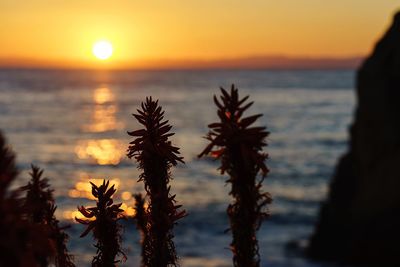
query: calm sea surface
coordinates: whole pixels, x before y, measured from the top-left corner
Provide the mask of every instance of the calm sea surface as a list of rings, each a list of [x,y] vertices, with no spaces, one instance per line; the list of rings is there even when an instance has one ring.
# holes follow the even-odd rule
[[[216,110],[211,97],[219,92],[218,86],[229,87],[233,83],[239,87],[242,96],[249,95],[255,103],[247,114],[264,113],[258,124],[267,126],[271,133],[267,150],[270,156],[268,162],[271,172],[264,184],[264,190],[271,192],[275,200],[270,207],[272,217],[264,223],[259,232],[260,252],[263,266],[296,267],[327,266],[323,264],[309,262],[296,253],[287,249],[288,242],[307,240],[313,229],[320,202],[326,197],[328,184],[338,157],[346,150],[348,130],[355,104],[354,89],[354,73],[350,71],[134,71],[108,72],[104,71],[0,70],[0,126],[18,155],[18,163],[21,173],[18,185],[23,184],[28,178],[29,167],[32,162],[44,168],[55,191],[59,219],[66,224],[71,224],[69,246],[76,258],[77,266],[88,266],[95,251],[91,237],[78,238],[83,228],[72,220],[77,214],[76,205],[94,205],[90,195],[89,181],[99,182],[103,178],[111,179],[118,187],[117,200],[124,203],[124,208],[128,214],[132,213],[133,200],[130,193],[143,192],[143,185],[137,182],[139,174],[136,163],[125,156],[130,138],[125,131],[138,129],[139,125],[131,115],[147,95],[159,99],[176,134],[171,141],[180,147],[186,163],[172,170],[172,190],[178,201],[190,214],[175,227],[175,240],[182,267],[202,267],[231,266],[230,235],[224,232],[228,226],[225,210],[231,199],[228,195],[229,187],[224,184],[227,177],[220,176],[217,170],[218,162],[196,158],[207,143],[202,137],[207,133],[207,124],[216,121]],[[126,221],[124,244],[129,260],[121,266],[138,266],[140,250],[138,244],[138,235],[132,223]]]

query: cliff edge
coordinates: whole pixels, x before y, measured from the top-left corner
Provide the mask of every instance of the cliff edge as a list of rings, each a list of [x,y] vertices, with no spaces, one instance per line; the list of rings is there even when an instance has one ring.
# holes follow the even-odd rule
[[[400,111],[400,11],[394,17],[393,23],[386,33],[376,45],[373,52],[362,65],[357,74],[357,106],[354,122],[350,130],[349,151],[340,159],[330,186],[329,196],[321,208],[318,222],[308,248],[308,254],[312,259],[343,262],[368,266],[400,266]]]

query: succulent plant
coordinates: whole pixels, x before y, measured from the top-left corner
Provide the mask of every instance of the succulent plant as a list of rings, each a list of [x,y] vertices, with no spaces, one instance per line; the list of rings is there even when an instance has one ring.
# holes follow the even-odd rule
[[[140,242],[142,246],[141,257],[142,255],[141,266],[145,267],[145,254],[144,247],[147,242],[148,228],[147,219],[148,221],[148,216],[147,211],[145,207],[145,198],[140,193],[138,194],[134,194],[135,202],[135,212],[134,221],[135,219],[137,229],[139,230],[141,234],[141,238]]]
[[[233,262],[235,267],[258,267],[260,264],[258,242],[256,236],[256,232],[259,228],[263,219],[268,217],[267,204],[271,203],[272,199],[269,193],[265,193],[261,192],[262,183],[268,171],[265,161],[268,155],[262,152],[263,147],[267,145],[265,140],[269,133],[265,127],[250,127],[258,118],[262,116],[261,114],[243,118],[243,114],[254,102],[246,103],[248,96],[241,99],[239,97],[238,90],[232,84],[230,95],[225,89],[221,88],[220,102],[216,96],[214,96],[214,101],[218,109],[217,113],[220,121],[209,125],[210,130],[206,138],[210,141],[209,145],[203,150],[199,157],[209,155],[221,161],[221,165],[219,168],[221,174],[228,173],[229,177],[227,182],[231,184],[231,189],[230,194],[234,199],[233,203],[229,205],[227,211],[230,221],[230,228],[233,238],[231,245],[231,249],[233,253]],[[259,172],[261,175],[258,180]]]
[[[11,149],[6,143],[5,138],[0,130],[0,198],[3,199],[7,197],[7,191],[12,181],[15,180],[18,174],[15,161],[15,155]]]
[[[17,177],[18,173],[15,162],[15,155],[6,143],[4,136],[0,133],[0,225],[0,266],[35,267],[47,266],[49,259],[55,255],[52,249],[52,243],[48,236],[49,231],[47,225],[31,223],[30,214],[25,204],[25,200],[21,197],[22,189],[11,190],[10,185]]]
[[[144,182],[145,188],[150,201],[148,207],[147,226],[148,232],[143,247],[143,265],[147,267],[155,267],[178,266],[175,247],[173,241],[173,227],[177,221],[186,215],[185,211],[180,209],[181,205],[176,205],[175,195],[171,195],[169,183],[171,179],[170,170],[171,166],[176,166],[179,162],[183,163],[183,158],[179,156],[179,148],[172,145],[168,138],[175,134],[170,132],[172,127],[164,117],[164,112],[158,104],[158,101],[153,101],[150,96],[145,102],[141,104],[141,109],[137,110],[138,114],[132,114],[144,128],[127,133],[135,138],[130,144],[127,155],[130,158],[134,157],[139,164],[139,169],[143,170],[139,180]]]
[[[70,226],[60,227],[59,222],[55,216],[55,212],[57,208],[53,203],[47,208],[49,209],[47,221],[50,228],[50,238],[54,243],[56,252],[55,256],[54,261],[56,267],[74,267],[75,265],[73,262],[73,256],[69,254],[67,247],[67,243],[69,238],[68,234],[64,230]]]
[[[50,187],[48,178],[43,178],[43,170],[36,166],[31,165],[31,179],[26,186],[21,187],[20,190],[26,192],[26,196],[23,199],[23,205],[25,216],[29,223],[34,227],[39,230],[42,234],[39,239],[35,238],[35,242],[41,239],[43,244],[38,248],[43,248],[33,254],[42,267],[49,266],[52,262],[57,267],[71,267],[75,266],[72,261],[72,257],[68,252],[66,245],[68,239],[68,235],[64,231],[66,227],[60,227],[59,223],[54,214],[56,209],[55,202],[53,195],[53,191]]]
[[[96,206],[87,208],[82,206],[77,208],[86,219],[75,218],[78,222],[87,226],[85,230],[80,237],[84,237],[92,231],[94,239],[98,242],[94,245],[97,249],[97,255],[92,259],[92,267],[115,267],[117,262],[125,261],[126,257],[121,248],[121,236],[122,226],[117,222],[125,216],[121,215],[124,211],[120,208],[122,204],[113,204],[112,196],[116,191],[113,184],[109,189],[109,181],[104,180],[101,186],[97,186],[92,183],[92,195],[97,199]],[[122,255],[122,259],[116,260],[117,255]]]
[[[21,190],[26,192],[26,195],[24,199],[24,204],[25,208],[28,213],[28,218],[32,223],[43,224],[47,224],[47,220],[49,217],[49,212],[51,212],[50,206],[54,203],[53,192],[50,188],[49,182],[48,178],[42,178],[43,170],[36,166],[31,165],[31,174],[30,172],[31,179],[26,186],[21,187]]]

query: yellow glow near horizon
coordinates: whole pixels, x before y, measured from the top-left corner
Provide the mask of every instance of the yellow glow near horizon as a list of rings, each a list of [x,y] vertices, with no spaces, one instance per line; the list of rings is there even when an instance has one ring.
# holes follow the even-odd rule
[[[0,66],[52,66],[78,68],[82,67],[99,68],[121,68],[172,65],[176,59],[188,62],[192,60],[204,61],[270,55],[284,55],[298,57],[347,57],[368,55],[375,42],[391,23],[394,12],[399,9],[399,1],[387,0],[361,0],[343,1],[299,0],[273,1],[257,0],[252,1],[226,0],[182,1],[178,0],[164,1],[160,0],[142,1],[115,0],[111,3],[105,0],[74,0],[53,2],[48,0],[0,0]],[[106,52],[100,52],[97,58],[93,56],[93,42],[101,38],[106,38],[113,43],[114,53],[108,60],[99,62],[98,58],[106,58]]]
[[[94,44],[93,49],[93,53],[97,58],[101,60],[105,60],[111,57],[113,52],[113,48],[111,43],[108,41],[106,41],[102,40],[104,41],[99,41]]]

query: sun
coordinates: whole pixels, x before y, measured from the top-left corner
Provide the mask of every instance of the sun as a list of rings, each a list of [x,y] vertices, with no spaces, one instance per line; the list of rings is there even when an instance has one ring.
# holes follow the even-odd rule
[[[98,41],[93,45],[93,49],[92,49],[94,56],[101,60],[105,60],[111,57],[113,50],[112,44],[108,41]]]

